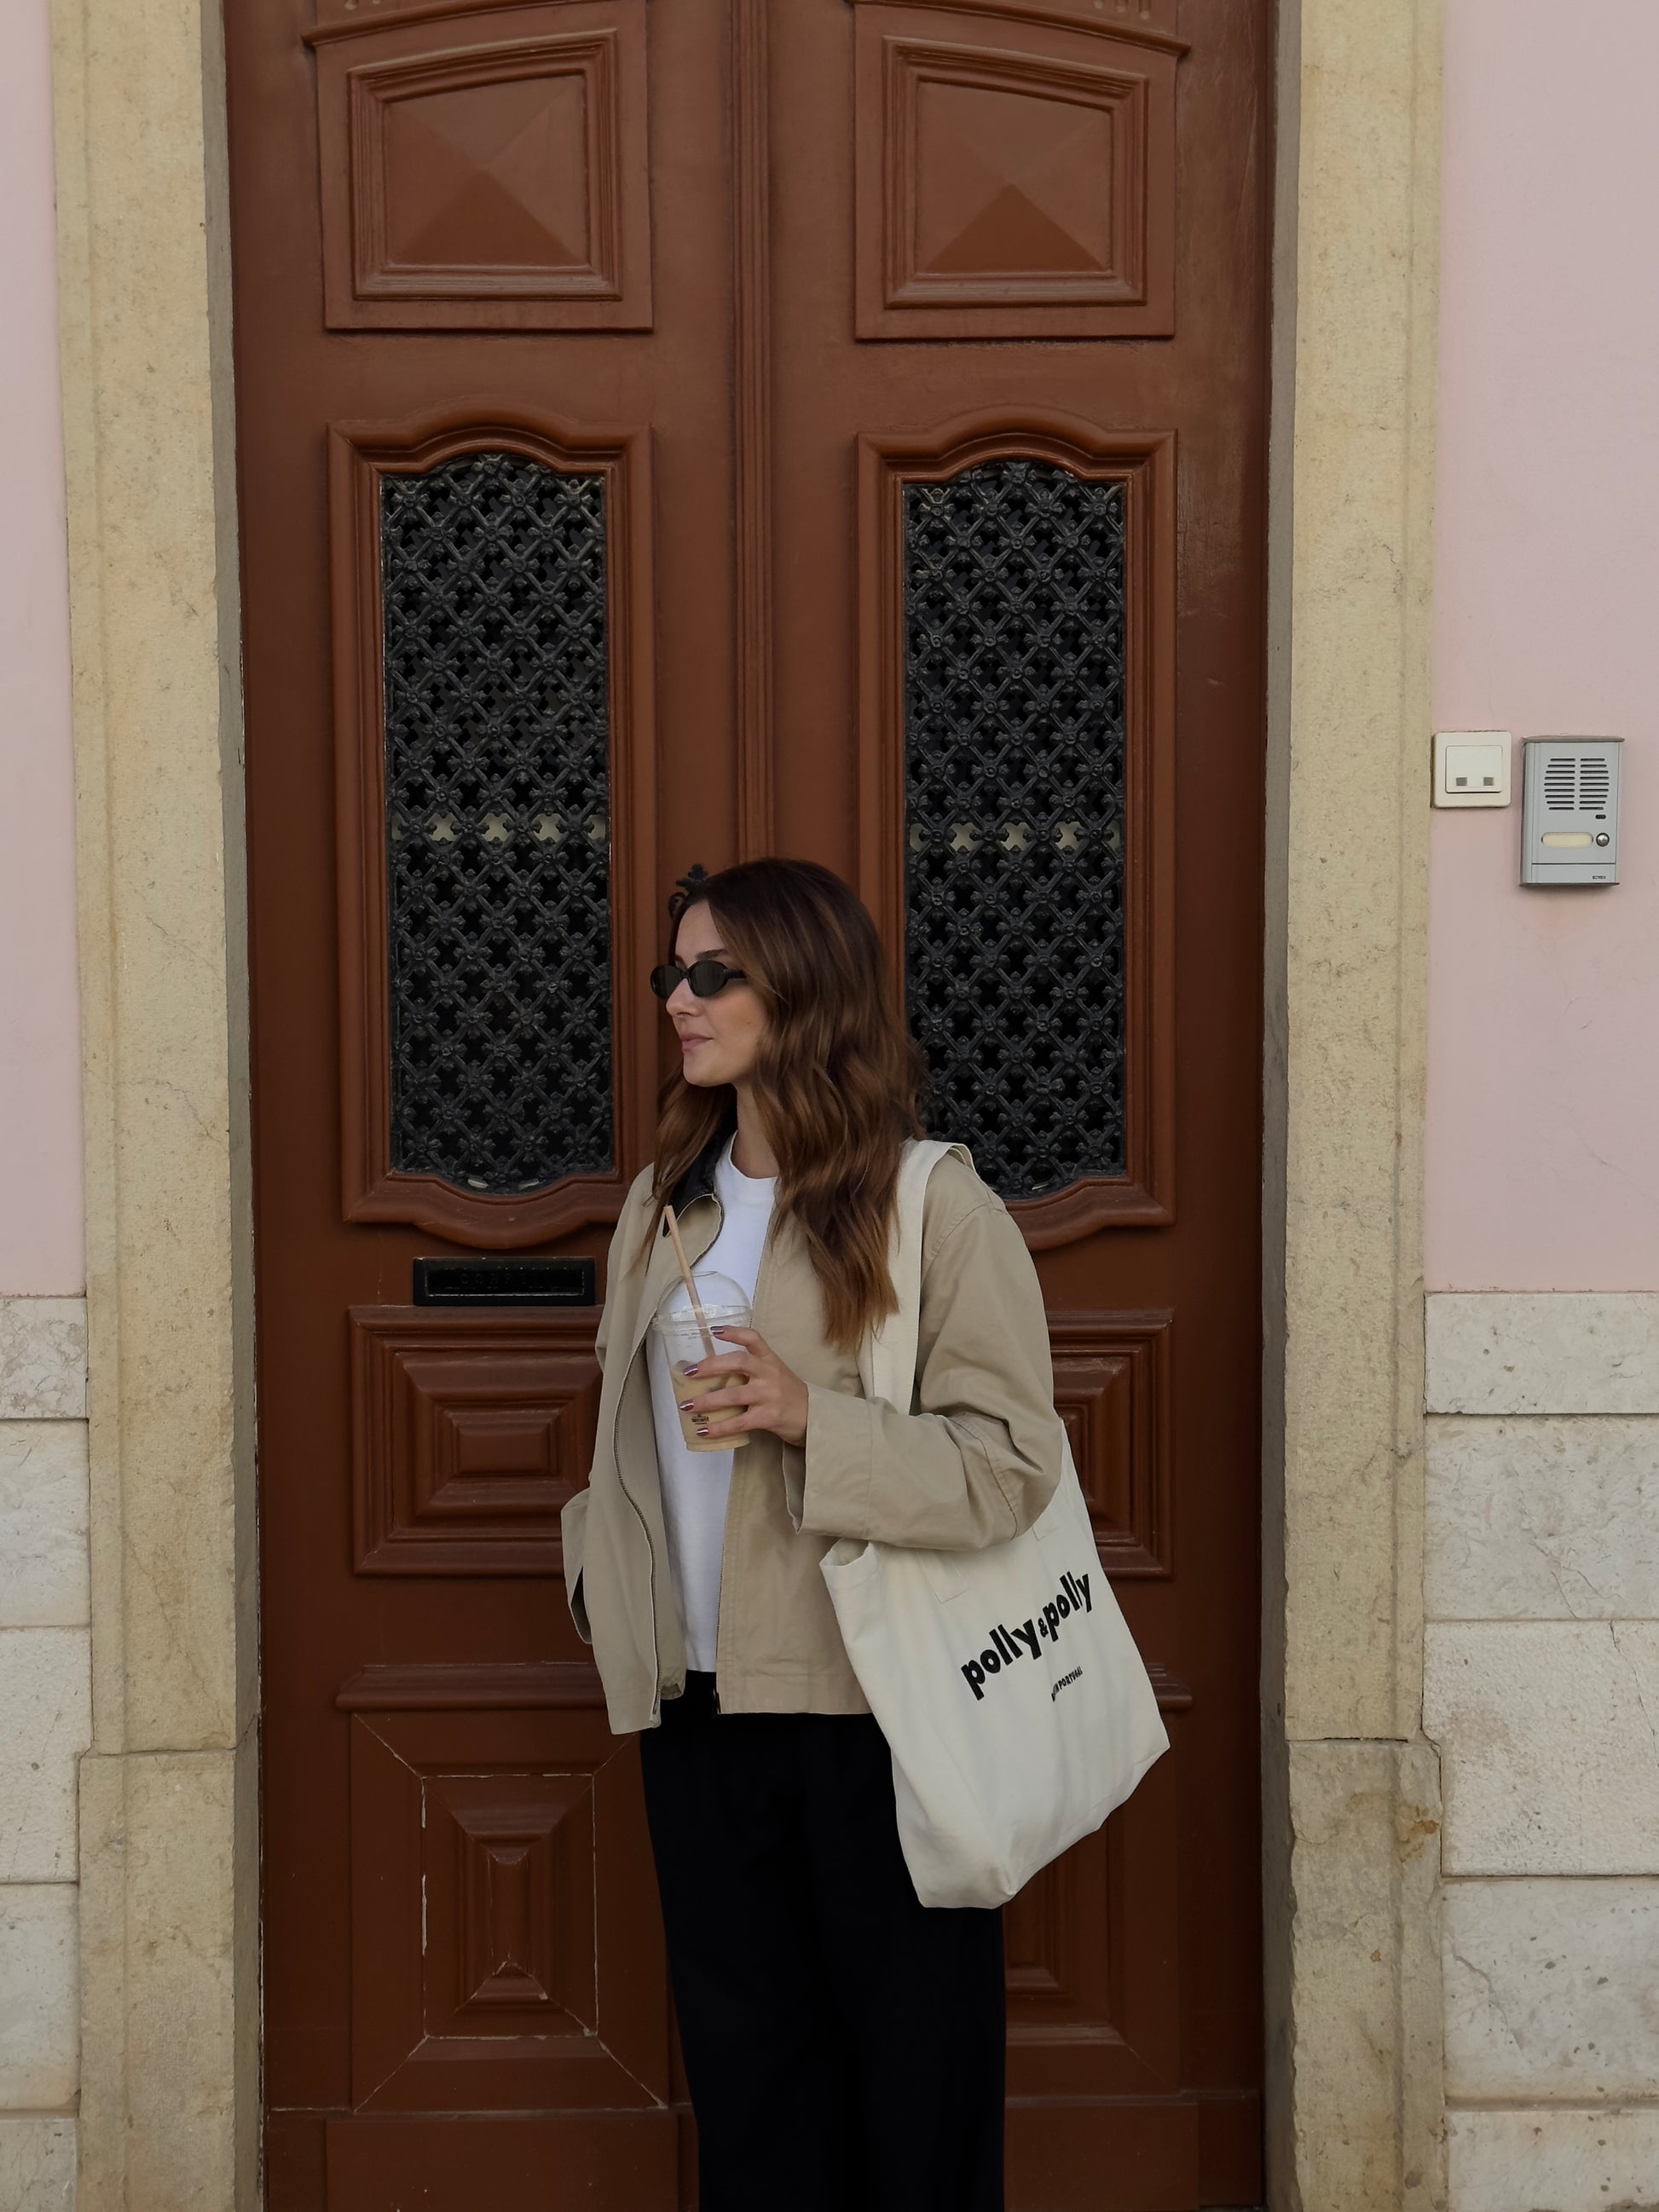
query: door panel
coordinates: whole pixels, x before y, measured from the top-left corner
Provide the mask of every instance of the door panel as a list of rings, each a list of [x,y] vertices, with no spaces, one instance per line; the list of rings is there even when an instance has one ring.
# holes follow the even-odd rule
[[[459,10],[404,23],[331,25],[335,36],[315,34],[326,321],[334,329],[648,330],[652,324],[645,0],[606,0],[599,7],[548,6],[457,21]]]
[[[562,1569],[560,1514],[591,1467],[600,1381],[589,1322],[514,1313],[446,1315],[428,1310],[373,1307],[350,1310],[354,1558],[358,1575],[558,1577]]]
[[[358,2112],[470,2112],[484,2081],[490,2110],[659,2109],[668,2095],[666,2007],[660,1951],[631,1929],[641,1879],[647,1881],[635,1749],[610,1735],[597,1674],[591,1666],[428,1670],[365,1670],[343,1687],[337,1704],[351,1715],[353,1973],[352,2106]]]
[[[969,1142],[1038,1255],[1066,1420],[1105,1564],[1149,1661],[1175,1745],[1121,1815],[1035,1881],[1006,1914],[1012,2212],[1242,2205],[1261,2198],[1255,1674],[1267,1],[922,0],[234,0],[228,11],[247,718],[258,1305],[268,2195],[274,2212],[463,2208],[581,2203],[667,2212],[695,2204],[695,2163],[631,1742],[617,1741],[562,1596],[557,1515],[590,1455],[599,1373],[580,1267],[528,1293],[489,1253],[599,1261],[626,1182],[649,1153],[663,1036],[641,979],[665,941],[663,899],[686,870],[775,848],[824,860],[861,887],[933,1066],[935,1126]],[[471,1255],[495,1268],[496,1306],[419,1261]]]
[[[1108,1316],[1049,1316],[1055,1405],[1064,1420],[1101,1558],[1113,1580],[1169,1578],[1173,1573],[1174,1331],[1170,1312],[1116,1313]]]
[[[632,1746],[609,1736],[593,1673],[560,1596],[556,1513],[592,1440],[595,1310],[456,1311],[412,1302],[418,1256],[529,1246],[594,1255],[649,1138],[658,1041],[638,978],[657,951],[659,810],[706,846],[728,834],[734,785],[732,555],[719,527],[732,480],[730,234],[720,182],[726,79],[719,1],[377,12],[283,2],[228,9],[252,880],[262,1517],[265,1978],[270,2202],[275,2209],[440,2200],[544,2202],[546,2179],[633,2212],[678,2203],[680,2155],[669,2010]],[[676,760],[661,759],[653,723],[659,698],[676,701]],[[372,184],[386,202],[365,238],[343,228]]]
[[[1056,1378],[1109,1571],[1158,1684],[1175,1747],[1100,1842],[1085,1844],[1011,1913],[1010,2186],[1015,2206],[1249,2203],[1261,2198],[1256,1638],[1263,229],[1260,149],[1266,11],[1152,5],[880,5],[871,3],[776,19],[770,90],[778,164],[772,202],[774,558],[799,587],[777,598],[774,659],[779,842],[853,871],[878,915],[947,1100],[940,1127],[968,1139],[1034,1246],[1054,1319]],[[1136,342],[1098,336],[1121,308],[1066,287],[1105,288],[1108,265],[1147,272]],[[1138,202],[1126,201],[1116,160],[1140,115]],[[1130,1348],[1135,1381],[1106,1382],[1105,1359]],[[1026,111],[1043,101],[1070,119],[1045,131]],[[930,251],[939,291],[918,281]]]
[[[1174,330],[1174,119],[1177,41],[1111,35],[1121,24],[1068,32],[1046,21],[1001,20],[1055,12],[1012,7],[976,21],[961,11],[856,3],[856,336],[865,338],[1033,338],[1169,336]]]

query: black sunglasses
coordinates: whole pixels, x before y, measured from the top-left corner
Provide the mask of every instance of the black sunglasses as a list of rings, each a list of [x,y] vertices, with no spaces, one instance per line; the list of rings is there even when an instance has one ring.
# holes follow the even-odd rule
[[[659,1000],[666,1001],[684,981],[689,983],[695,996],[707,1000],[719,994],[729,982],[746,980],[743,971],[732,969],[714,958],[696,959],[688,968],[676,962],[668,962],[651,970],[650,988]]]

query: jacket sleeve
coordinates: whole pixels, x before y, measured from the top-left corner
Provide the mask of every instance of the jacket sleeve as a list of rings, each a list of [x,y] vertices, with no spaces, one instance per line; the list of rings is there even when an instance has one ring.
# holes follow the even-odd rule
[[[926,1249],[921,1292],[915,1411],[905,1414],[882,1402],[820,1387],[810,1387],[806,1437],[799,1470],[799,1527],[819,1534],[915,1547],[975,1551],[1009,1540],[1037,1519],[1059,1485],[1063,1431],[1055,1413],[1046,1317],[1036,1272],[1020,1232],[1000,1201],[975,1180],[965,1207],[952,1202]]]

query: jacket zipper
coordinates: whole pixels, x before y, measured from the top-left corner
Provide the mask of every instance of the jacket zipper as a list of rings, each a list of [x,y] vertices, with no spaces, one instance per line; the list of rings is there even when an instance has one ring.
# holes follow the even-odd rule
[[[660,1653],[656,1625],[656,1591],[658,1563],[644,1515],[633,1497],[622,1470],[622,1459],[617,1447],[617,1425],[620,1417],[623,1394],[619,1391],[612,1419],[611,1456],[617,1475],[618,1484],[638,1522],[646,1544],[650,1569],[650,1603],[653,1643],[653,1683],[652,1725],[659,1724],[661,1702]],[[646,1334],[642,1335],[633,1356],[648,1359],[648,1322]],[[714,1204],[723,1226],[723,1212],[717,1194],[712,1191],[706,1194]]]
[[[726,1527],[723,1533],[717,1620],[716,1656],[714,1711],[718,1717],[722,1711],[719,1686],[719,1674],[725,1623],[724,1588],[726,1557],[731,1523],[731,1493],[728,1488],[728,1510]],[[769,1219],[757,1268],[754,1292],[751,1300],[751,1328],[761,1303],[760,1295],[772,1255],[776,1218],[775,1209]],[[737,1464],[733,1452],[732,1482],[736,1481]],[[723,1228],[723,1209],[720,1218]]]
[[[653,1674],[655,1677],[653,1718],[659,1720],[661,1696],[659,1656],[657,1644],[655,1618],[655,1553],[652,1557],[653,1589],[652,1615],[653,1645]],[[717,1192],[712,1189],[703,1194],[714,1207],[717,1221],[714,1236],[697,1259],[691,1261],[693,1270],[700,1264],[720,1234],[724,1225],[724,1210]],[[718,1683],[719,1653],[719,1629],[717,1621],[716,1675],[714,1701],[715,1714],[720,1711]],[[722,1558],[722,1589],[723,1583],[724,1546]]]

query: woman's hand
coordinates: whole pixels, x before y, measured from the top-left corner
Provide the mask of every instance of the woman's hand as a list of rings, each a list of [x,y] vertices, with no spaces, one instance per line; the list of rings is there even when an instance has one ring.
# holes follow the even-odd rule
[[[770,1348],[757,1332],[747,1328],[716,1328],[714,1335],[742,1346],[743,1351],[706,1357],[685,1371],[696,1377],[733,1376],[736,1380],[682,1402],[682,1410],[694,1413],[708,1424],[699,1432],[709,1443],[756,1430],[771,1431],[786,1443],[799,1447],[805,1443],[809,1406],[807,1386]]]

